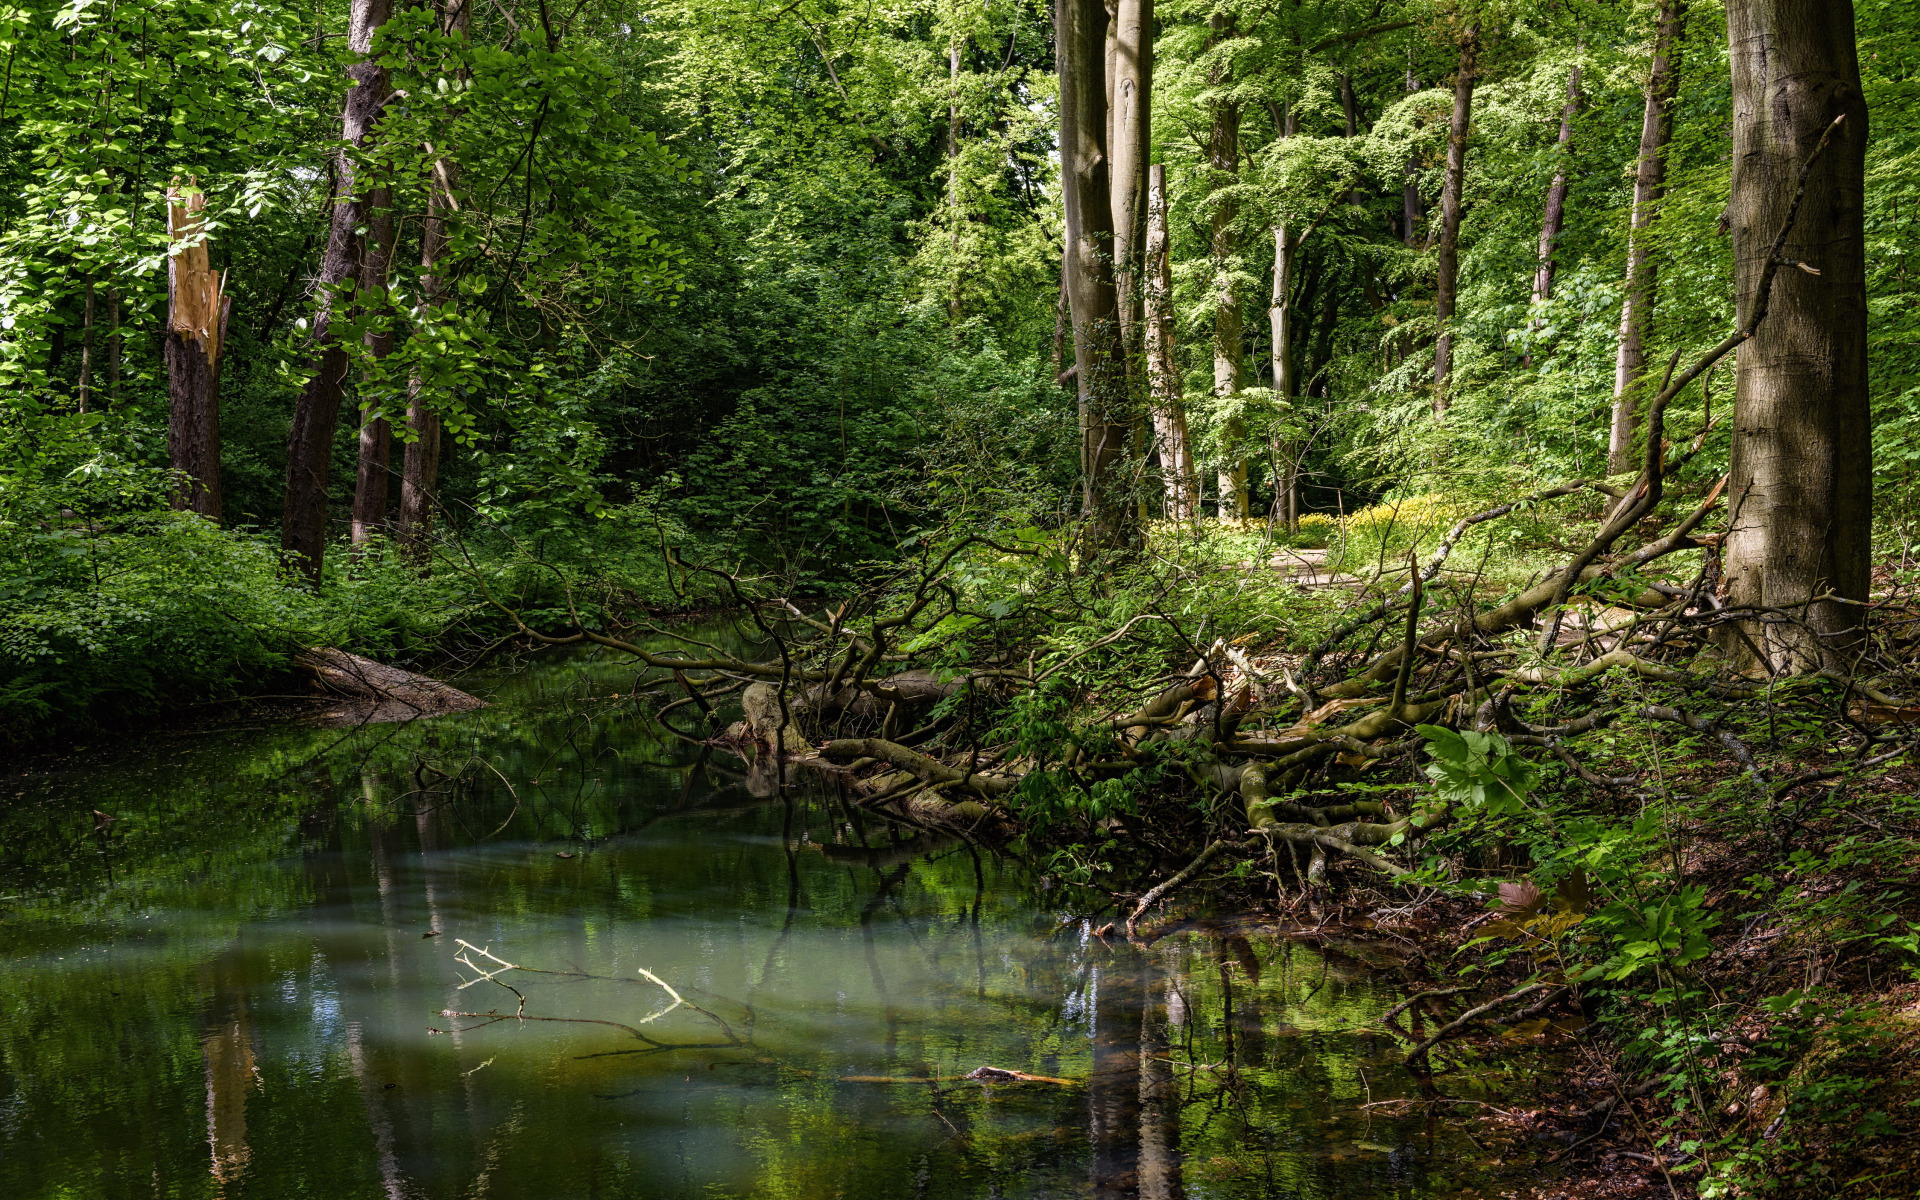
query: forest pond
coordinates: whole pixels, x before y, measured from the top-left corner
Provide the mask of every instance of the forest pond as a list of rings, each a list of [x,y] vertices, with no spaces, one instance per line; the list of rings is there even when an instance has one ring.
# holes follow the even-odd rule
[[[634,670],[613,658],[554,655],[463,683],[494,703],[468,715],[350,730],[277,726],[135,740],[72,768],[0,783],[0,1194],[22,1197],[1068,1197],[1418,1197],[1473,1194],[1483,1156],[1453,1121],[1377,1102],[1418,1093],[1390,1038],[1370,1023],[1399,998],[1374,948],[1288,939],[1255,922],[1202,923],[1140,949],[1095,937],[1086,902],[1037,868],[978,847],[887,827],[812,780],[780,790],[748,764],[661,736],[634,713]],[[1449,1077],[1450,1096],[1512,1097],[1516,1080]],[[967,1078],[984,1066],[1039,1078]]]

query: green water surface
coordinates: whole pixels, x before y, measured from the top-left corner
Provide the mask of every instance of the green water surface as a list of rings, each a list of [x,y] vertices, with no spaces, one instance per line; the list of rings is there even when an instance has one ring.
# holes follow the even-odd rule
[[[598,1197],[1422,1197],[1454,1194],[1471,1177],[1475,1148],[1443,1124],[1362,1105],[1416,1092],[1390,1037],[1368,1026],[1397,996],[1356,954],[1313,948],[1241,924],[1193,929],[1141,949],[1095,937],[1084,899],[992,851],[887,826],[815,781],[780,788],[747,764],[663,736],[636,715],[633,669],[617,659],[573,655],[466,682],[494,706],[461,716],[349,730],[280,726],[132,740],[46,774],[0,780],[0,1197],[545,1198]],[[1051,1081],[987,1082],[958,1078],[986,1065]]]

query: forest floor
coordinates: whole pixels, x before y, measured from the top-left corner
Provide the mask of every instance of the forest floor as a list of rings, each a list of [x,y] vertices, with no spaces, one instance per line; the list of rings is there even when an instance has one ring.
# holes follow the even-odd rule
[[[1490,1013],[1430,1052],[1434,1098],[1445,1097],[1449,1073],[1524,1047],[1554,1048],[1565,1065],[1556,1104],[1504,1112],[1470,1104],[1436,1107],[1467,1126],[1511,1185],[1488,1195],[1534,1200],[1580,1197],[1811,1196],[1874,1200],[1913,1196],[1920,1165],[1920,766],[1903,759],[1789,796],[1776,783],[1859,761],[1866,736],[1897,744],[1920,712],[1857,705],[1836,717],[1831,697],[1806,697],[1716,717],[1751,748],[1755,762],[1745,767],[1711,738],[1662,733],[1658,748],[1626,728],[1584,764],[1601,778],[1645,774],[1652,758],[1666,794],[1683,800],[1653,817],[1662,827],[1644,853],[1708,939],[1692,962],[1619,980],[1592,978],[1544,1018],[1515,1022]],[[1474,899],[1455,889],[1394,888],[1357,862],[1336,863],[1319,898],[1320,928],[1381,938],[1416,954],[1407,981],[1414,992],[1470,989],[1413,1005],[1405,1017],[1410,1044],[1505,988],[1566,973],[1578,960],[1578,923],[1525,946],[1485,933],[1506,914],[1497,895]],[[1645,824],[1652,809],[1644,797],[1587,785],[1567,776],[1544,821],[1585,810]],[[1456,857],[1457,883],[1521,880],[1534,868],[1519,847],[1516,857],[1487,863]],[[1295,923],[1310,898],[1276,878],[1261,908]],[[1277,645],[1266,654],[1249,646],[1247,660],[1272,666],[1288,654]],[[1224,873],[1215,878],[1227,897],[1247,886]]]

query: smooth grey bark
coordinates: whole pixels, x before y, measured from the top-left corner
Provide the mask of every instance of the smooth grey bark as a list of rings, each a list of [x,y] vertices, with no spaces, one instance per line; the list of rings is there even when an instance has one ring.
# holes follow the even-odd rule
[[[1091,552],[1120,548],[1132,542],[1135,531],[1122,468],[1129,427],[1125,364],[1112,266],[1113,226],[1106,135],[1105,51],[1107,15],[1099,0],[1056,0],[1056,48],[1060,86],[1062,186],[1065,213],[1066,273],[1081,413],[1081,446],[1085,544]]]
[[[1452,319],[1457,301],[1459,238],[1467,141],[1470,130],[1478,47],[1478,26],[1468,26],[1460,43],[1441,197],[1435,314],[1437,326],[1433,379],[1433,408],[1437,415],[1449,408],[1453,350]]]
[[[332,331],[333,306],[347,302],[360,269],[369,197],[356,192],[354,156],[372,145],[382,97],[388,95],[388,72],[370,55],[374,36],[390,15],[391,0],[351,0],[347,48],[357,59],[346,71],[353,81],[345,98],[342,131],[344,145],[339,155],[329,234],[316,284],[320,294],[311,328],[310,377],[295,405],[291,423],[281,541],[283,551],[309,580],[317,585],[323,567],[328,515],[328,484],[334,440],[349,362],[346,349]]]
[[[1238,204],[1229,190],[1211,203],[1209,247],[1214,280],[1213,333],[1214,396],[1229,401],[1243,390],[1244,326],[1238,295],[1234,286],[1234,269],[1238,246]],[[1210,188],[1220,191],[1238,186],[1240,106],[1232,100],[1218,97],[1211,102],[1208,147]],[[1224,424],[1221,440],[1229,449],[1218,471],[1219,518],[1244,520],[1249,516],[1248,469],[1244,452],[1238,447],[1245,434],[1242,421],[1232,417]],[[1215,47],[1237,36],[1234,16],[1217,14],[1210,18],[1209,46]],[[1231,82],[1230,68],[1217,60],[1209,83],[1218,90]]]
[[[1154,164],[1148,169],[1147,228],[1144,264],[1144,336],[1151,411],[1155,427],[1168,518],[1178,522],[1193,522],[1199,517],[1199,479],[1195,469],[1183,399],[1174,330],[1166,177],[1164,164]]]
[[[1111,38],[1110,193],[1115,237],[1113,249],[1114,275],[1123,342],[1131,369],[1140,354],[1139,324],[1141,299],[1140,268],[1147,159],[1149,155],[1153,61],[1153,0],[1117,0]]]
[[[1767,656],[1772,671],[1799,671],[1841,664],[1862,609],[1820,596],[1863,602],[1868,598],[1872,485],[1864,271],[1864,166],[1869,120],[1860,84],[1852,5],[1828,0],[1732,0],[1727,8],[1734,111],[1732,172],[1728,218],[1734,247],[1737,306],[1743,324],[1758,300],[1758,284],[1804,165],[1835,118],[1843,118],[1808,175],[1796,223],[1781,252],[1782,263],[1806,263],[1819,274],[1782,266],[1772,286],[1766,319],[1738,352],[1729,498],[1731,529],[1725,544],[1727,598],[1733,606],[1766,606],[1786,615],[1747,623],[1745,633]]]
[[[1632,442],[1638,425],[1639,394],[1646,365],[1646,344],[1656,299],[1657,267],[1653,258],[1650,235],[1665,188],[1666,157],[1673,130],[1673,107],[1679,84],[1679,53],[1686,15],[1685,0],[1659,0],[1657,33],[1645,95],[1643,119],[1630,220],[1628,266],[1617,350],[1607,469],[1613,475],[1637,468]]]

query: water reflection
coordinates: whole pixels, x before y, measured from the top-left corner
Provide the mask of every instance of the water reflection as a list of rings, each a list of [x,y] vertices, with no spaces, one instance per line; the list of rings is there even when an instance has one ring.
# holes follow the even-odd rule
[[[1357,960],[1245,928],[1192,929],[1143,948],[1099,939],[1026,871],[970,844],[876,821],[830,790],[769,790],[762,775],[658,743],[611,693],[632,687],[625,665],[571,660],[499,682],[496,708],[411,728],[318,734],[272,729],[31,785],[5,801],[0,932],[0,1192],[21,1196],[766,1197],[1408,1197],[1447,1194],[1472,1149],[1417,1121],[1371,1117],[1363,1102],[1411,1092],[1389,1040],[1368,1025],[1395,997]],[[461,941],[547,973],[479,980],[456,963]],[[667,994],[643,970],[726,1024],[727,1036],[689,1006],[650,1020]],[[79,824],[95,806],[117,814],[109,846]],[[446,1011],[519,1013],[532,1020],[443,1016]],[[1034,1079],[969,1078],[985,1066]]]

